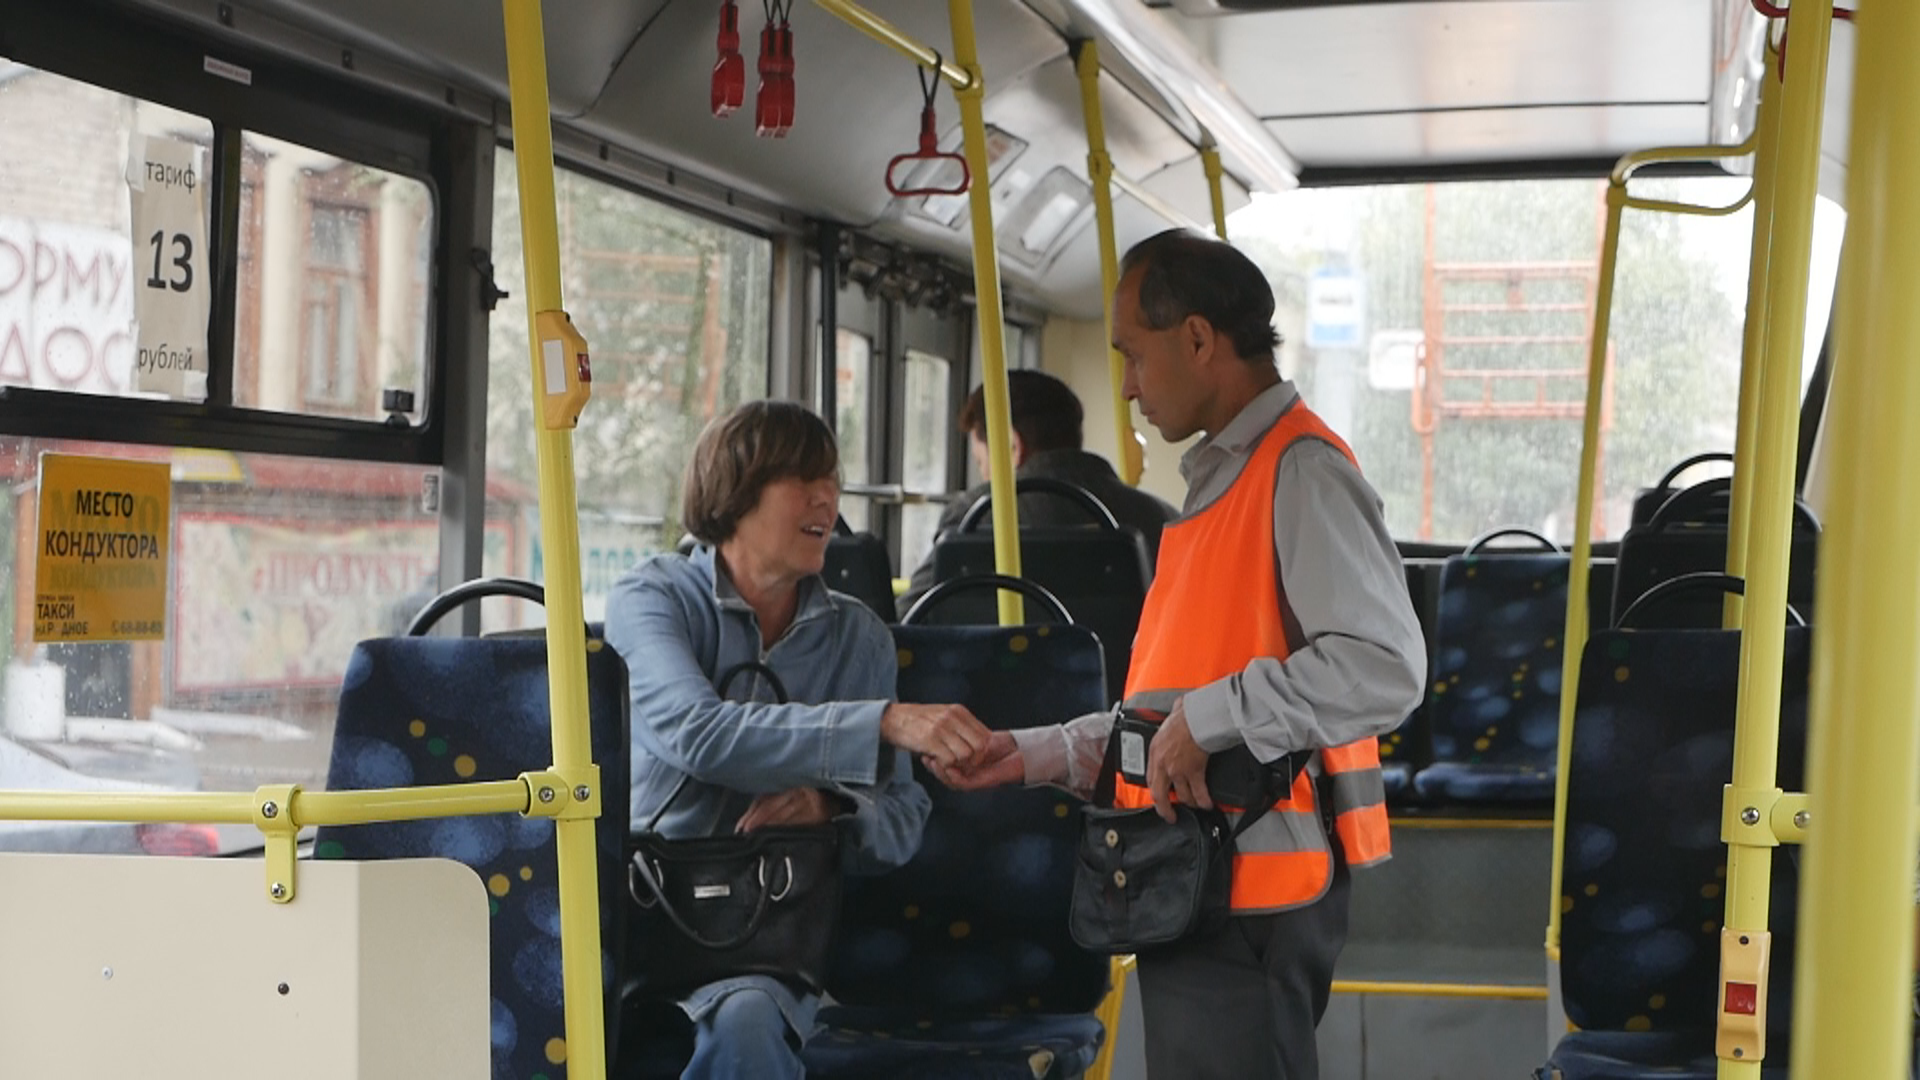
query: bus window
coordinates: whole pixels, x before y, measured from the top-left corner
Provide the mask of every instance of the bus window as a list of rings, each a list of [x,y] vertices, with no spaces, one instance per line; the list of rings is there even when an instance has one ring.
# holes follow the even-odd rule
[[[422,486],[437,468],[0,436],[0,475],[12,495],[0,507],[0,580],[10,616],[0,622],[6,662],[0,669],[0,786],[59,790],[146,789],[245,791],[276,782],[324,789],[339,687],[357,641],[400,632],[438,586],[438,516],[422,509]],[[32,636],[38,460],[49,451],[170,462],[173,481],[166,639],[37,645]],[[203,833],[55,823],[8,823],[0,829],[0,848],[116,850],[183,853],[174,842]],[[248,827],[205,832],[223,847],[257,844],[258,832]],[[526,543],[504,521],[488,530],[488,549]]]
[[[600,619],[611,583],[645,555],[672,549],[681,537],[680,496],[685,464],[701,428],[725,410],[768,393],[772,246],[769,240],[673,208],[619,187],[562,168],[556,176],[562,269],[569,314],[592,348],[593,399],[574,435],[585,612],[589,620]],[[513,295],[490,315],[487,519],[522,523],[509,530],[527,542],[484,552],[485,573],[542,579],[543,569],[533,494],[537,488],[517,185],[513,155],[504,149],[496,154],[493,261],[498,286]],[[522,609],[506,616],[514,626],[533,614]],[[483,614],[483,625],[498,626],[500,616]]]
[[[1386,503],[1389,525],[1400,538],[1459,542],[1495,526],[1524,525],[1570,542],[1581,434],[1588,328],[1604,221],[1604,183],[1590,179],[1317,189],[1258,196],[1230,220],[1232,239],[1262,266],[1275,287],[1282,368],[1333,427],[1347,438]],[[1612,360],[1603,415],[1596,539],[1615,538],[1625,531],[1633,492],[1691,453],[1733,447],[1752,212],[1722,218],[1686,217],[1631,211],[1625,216],[1611,335]],[[1698,177],[1636,180],[1635,195],[1707,204],[1731,203],[1745,190],[1744,179]],[[1830,208],[1822,216],[1834,241],[1815,262],[1808,355],[1816,355],[1837,260],[1837,219]]]
[[[200,236],[160,241],[161,275],[186,289],[194,286],[170,260],[197,243],[203,249],[211,186],[202,182],[213,126],[205,119],[12,62],[0,60],[0,384],[91,394],[133,396],[135,289],[157,271],[144,261],[148,247],[134,238],[128,155],[135,139],[173,140],[197,166],[194,170],[201,208]]]
[[[413,410],[400,414],[413,421],[423,417],[432,299],[430,286],[435,204],[424,182],[249,131],[243,141],[235,339],[234,401],[238,406],[367,420],[387,419],[382,391],[399,389],[414,394]],[[262,357],[287,358],[287,363],[262,363]]]
[[[868,429],[869,425],[873,343],[867,335],[842,327],[836,329],[835,418],[843,484],[865,484],[873,481]],[[871,530],[872,505],[868,498],[860,496],[842,496],[839,511],[854,531]]]
[[[947,359],[909,347],[905,352],[904,383],[902,486],[909,492],[938,495],[949,488],[950,429],[953,417],[950,364]],[[903,506],[900,566],[918,566],[930,553],[943,507],[939,504],[922,503]]]

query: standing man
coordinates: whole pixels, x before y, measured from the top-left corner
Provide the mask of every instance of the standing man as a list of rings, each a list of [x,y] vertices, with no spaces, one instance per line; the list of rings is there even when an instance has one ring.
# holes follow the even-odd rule
[[[1243,745],[1267,763],[1301,749],[1315,752],[1286,797],[1240,838],[1233,868],[1232,919],[1217,933],[1182,940],[1138,957],[1148,1069],[1154,1080],[1318,1080],[1315,1028],[1328,1002],[1334,967],[1348,930],[1349,869],[1383,861],[1391,853],[1375,737],[1400,724],[1423,690],[1424,645],[1378,496],[1363,478],[1347,445],[1311,412],[1276,367],[1271,288],[1253,262],[1225,243],[1174,230],[1150,238],[1126,253],[1117,291],[1113,343],[1125,359],[1125,392],[1169,442],[1204,433],[1180,463],[1189,486],[1182,517],[1167,525],[1134,650],[1125,704],[1167,713],[1149,748],[1147,789],[1119,781],[1116,802],[1154,807],[1171,822],[1173,800],[1211,808],[1205,776],[1209,755]],[[1113,721],[1107,713],[1053,726],[997,734],[972,768],[934,770],[952,787],[979,788],[1008,783],[1061,784],[1084,795],[1095,787]]]

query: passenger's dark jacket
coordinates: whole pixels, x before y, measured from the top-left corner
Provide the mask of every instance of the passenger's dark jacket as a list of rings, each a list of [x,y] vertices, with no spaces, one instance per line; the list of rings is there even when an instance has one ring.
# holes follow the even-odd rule
[[[1156,559],[1162,526],[1178,515],[1174,507],[1157,497],[1126,484],[1104,457],[1082,450],[1053,450],[1034,453],[1016,470],[1016,479],[1039,477],[1071,482],[1089,491],[1107,506],[1121,525],[1137,528],[1146,539],[1150,557]],[[1060,496],[1030,492],[1019,497],[1018,514],[1021,527],[1088,525],[1090,516],[1084,508]],[[957,528],[963,516],[976,500],[989,494],[989,486],[983,482],[949,503],[939,522],[938,536]],[[932,554],[913,572],[909,589],[899,599],[899,612],[903,613],[935,583]],[[991,512],[975,528],[990,530]]]

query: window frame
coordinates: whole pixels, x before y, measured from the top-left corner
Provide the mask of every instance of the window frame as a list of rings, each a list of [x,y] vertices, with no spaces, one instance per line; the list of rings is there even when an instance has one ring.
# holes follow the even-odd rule
[[[447,194],[454,188],[456,130],[470,119],[281,58],[242,43],[212,42],[180,24],[147,14],[81,1],[59,6],[8,2],[0,56],[33,68],[201,117],[211,123],[209,271],[213,284],[208,332],[208,398],[200,403],[122,398],[18,387],[0,388],[0,434],[437,466],[446,464],[448,329],[471,299],[446,297],[445,269],[453,265],[456,243]],[[425,185],[433,205],[433,249],[427,285],[430,305],[422,421],[413,424],[234,406],[235,378],[259,376],[259,343],[241,340],[239,263],[245,132],[270,136],[418,181]],[[252,82],[245,86],[206,74],[209,59],[250,69]],[[258,198],[252,198],[252,214],[262,213]]]

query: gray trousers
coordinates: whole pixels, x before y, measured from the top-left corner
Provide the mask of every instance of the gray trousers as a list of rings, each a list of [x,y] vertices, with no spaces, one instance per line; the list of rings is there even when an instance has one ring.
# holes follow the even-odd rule
[[[1319,1080],[1315,1029],[1328,1004],[1335,962],[1347,938],[1350,872],[1338,855],[1327,895],[1309,907],[1273,915],[1235,916],[1222,931],[1139,955],[1138,972],[1149,1080]]]

